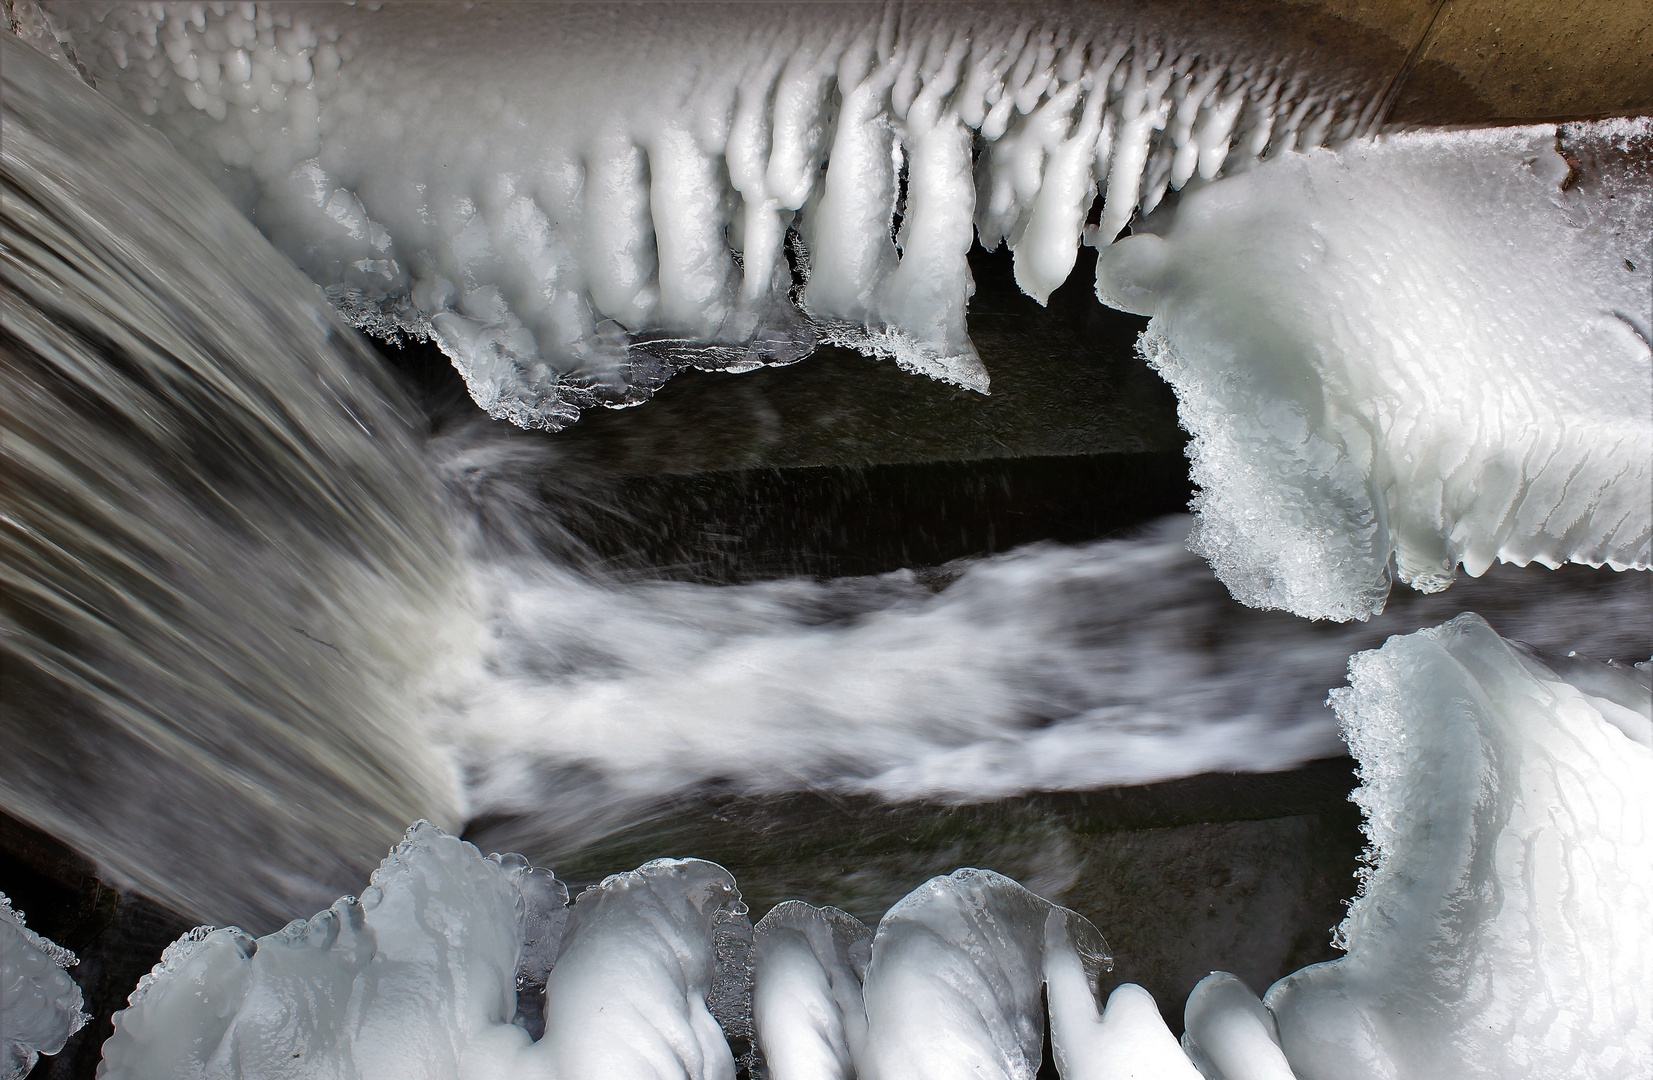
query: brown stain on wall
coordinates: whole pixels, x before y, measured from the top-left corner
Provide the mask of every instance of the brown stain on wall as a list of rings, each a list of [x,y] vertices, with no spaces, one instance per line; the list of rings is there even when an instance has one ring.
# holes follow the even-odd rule
[[[1392,65],[1398,76],[1410,55],[1414,63],[1399,82],[1387,121],[1398,124],[1451,124],[1566,119],[1653,113],[1653,3],[1641,0],[1279,0],[1315,22],[1328,18],[1343,25],[1351,41],[1390,55],[1373,60]]]

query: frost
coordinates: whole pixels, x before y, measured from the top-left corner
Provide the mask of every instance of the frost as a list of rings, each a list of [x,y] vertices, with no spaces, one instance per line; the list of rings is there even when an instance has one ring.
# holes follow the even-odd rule
[[[89,1018],[82,1010],[82,993],[64,970],[78,962],[71,952],[27,929],[22,913],[15,910],[4,893],[0,893],[0,1056],[0,1080],[20,1080],[32,1070],[40,1054],[52,1055],[61,1051],[68,1038],[84,1026]]]
[[[1317,618],[1362,619],[1382,610],[1392,575],[1427,593],[1448,587],[1459,565],[1477,577],[1494,561],[1646,568],[1653,552],[1653,381],[1649,381],[1649,271],[1638,251],[1653,220],[1645,202],[1571,188],[1554,126],[1475,132],[1419,132],[1278,157],[1221,182],[1191,189],[1101,255],[1097,292],[1109,304],[1153,316],[1142,350],[1177,392],[1199,492],[1192,544],[1242,602]],[[1589,145],[1634,140],[1653,146],[1653,120],[1570,127],[1570,137]]]

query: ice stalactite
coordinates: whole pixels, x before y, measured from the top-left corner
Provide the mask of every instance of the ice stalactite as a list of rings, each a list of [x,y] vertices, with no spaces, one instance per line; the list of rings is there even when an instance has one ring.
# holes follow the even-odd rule
[[[906,368],[985,392],[989,381],[965,329],[972,238],[1011,245],[1023,287],[1042,299],[1070,273],[1097,191],[1109,193],[1101,228],[1108,237],[1197,175],[1210,179],[1269,150],[1345,137],[1371,125],[1381,87],[1375,72],[1248,33],[1242,21],[1149,3],[968,8],[949,4],[644,5],[623,19],[607,9],[422,4],[350,9],[328,4],[49,4],[100,89],[160,129],[368,330],[434,335],[489,413],[525,426],[559,428],[590,404],[634,404],[682,365],[733,370],[799,359],[821,336],[894,358]]]
[[[28,929],[22,913],[14,909],[5,894],[0,892],[0,1080],[21,1080],[31,1071],[41,1054],[52,1055],[62,1050],[68,1038],[87,1023],[80,989],[65,971],[79,962],[74,954]]]
[[[1156,319],[1144,351],[1180,394],[1203,490],[1196,544],[1242,601],[1322,618],[1363,618],[1380,609],[1393,576],[1428,592],[1496,560],[1647,567],[1653,542],[1653,392],[1650,388],[1646,175],[1616,191],[1590,190],[1602,171],[1555,153],[1556,127],[1370,138],[1379,98],[1369,71],[1350,58],[1258,39],[1241,24],[1152,3],[1065,8],[934,5],[645,5],[623,20],[599,8],[500,7],[106,3],[47,6],[99,89],[162,131],[365,329],[436,337],[488,412],[523,426],[561,428],[591,404],[634,405],[684,365],[733,371],[799,359],[823,339],[894,357],[904,368],[985,392],[989,379],[966,330],[971,242],[1010,247],[1020,287],[1042,301],[1073,272],[1083,243],[1099,246],[1098,296]],[[1563,130],[1634,156],[1653,142],[1646,120]]]

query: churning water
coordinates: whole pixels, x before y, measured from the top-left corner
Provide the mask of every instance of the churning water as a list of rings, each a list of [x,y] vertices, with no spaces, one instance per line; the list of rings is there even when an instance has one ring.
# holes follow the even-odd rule
[[[3,166],[4,598],[0,808],[68,840],[144,891],[202,919],[265,927],[350,889],[410,821],[507,813],[555,844],[576,844],[645,815],[667,795],[709,784],[760,794],[818,788],[898,799],[985,800],[1029,791],[1133,784],[1217,770],[1274,771],[1343,752],[1325,698],[1353,652],[1473,607],[1505,634],[1548,649],[1639,660],[1653,639],[1646,577],[1502,567],[1435,597],[1397,596],[1387,614],[1366,624],[1331,626],[1240,608],[1183,545],[1186,519],[1165,519],[1130,537],[1026,547],[1006,554],[864,578],[757,580],[731,585],[608,577],[513,539],[513,516],[554,528],[558,505],[510,496],[512,482],[557,463],[483,427],[427,439],[406,395],[309,282],[157,137],[6,38]],[[498,497],[481,522],[464,494],[492,475]]]

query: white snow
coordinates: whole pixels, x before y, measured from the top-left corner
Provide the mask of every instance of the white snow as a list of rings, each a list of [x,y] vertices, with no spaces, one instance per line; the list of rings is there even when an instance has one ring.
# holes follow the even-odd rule
[[[1440,627],[1399,638],[1350,662],[1350,686],[1332,694],[1364,783],[1355,796],[1365,815],[1373,862],[1339,935],[1348,956],[1289,975],[1265,995],[1292,1066],[1302,1080],[1478,1078],[1634,1079],[1653,1072],[1653,938],[1646,914],[1653,909],[1653,753],[1603,716],[1598,699],[1523,658],[1475,615],[1464,615]],[[1628,700],[1643,688],[1626,674],[1596,664],[1594,679]]]
[[[1306,58],[1217,13],[1183,12],[1166,26],[1145,9],[1027,5],[998,11],[947,4],[654,4],[635,9],[434,3],[391,5],[192,3],[47,5],[101,90],[160,129],[362,325],[433,333],[488,412],[526,426],[562,427],[586,405],[635,403],[682,363],[734,370],[800,358],[821,336],[893,357],[905,367],[985,392],[989,380],[964,329],[971,279],[965,257],[977,229],[990,246],[1008,240],[1024,287],[1042,300],[1070,271],[1096,190],[1107,188],[1106,236],[1197,174],[1209,177],[1266,149],[1347,136],[1369,124],[1381,89],[1372,74]],[[804,238],[809,278],[797,313],[785,250],[789,228]]]
[[[82,993],[64,970],[78,962],[73,954],[27,928],[23,914],[14,909],[6,895],[0,892],[0,1080],[20,1080],[30,1072],[41,1054],[53,1055],[61,1051],[68,1038],[84,1026],[89,1018],[82,1010]]]
[[[1198,522],[1191,541],[1241,602],[1317,618],[1360,619],[1382,610],[1392,575],[1427,593],[1450,585],[1458,566],[1477,576],[1495,561],[1648,568],[1653,540],[1653,377],[1649,349],[1649,265],[1642,253],[1653,212],[1572,188],[1553,125],[1468,132],[1417,132],[1277,157],[1215,184],[1189,186],[1176,204],[1136,224],[1133,235],[1105,250],[1097,267],[1097,294],[1112,305],[1153,316],[1142,350],[1178,393],[1182,422],[1191,433]],[[1591,139],[1653,145],[1653,119],[1597,125]]]

